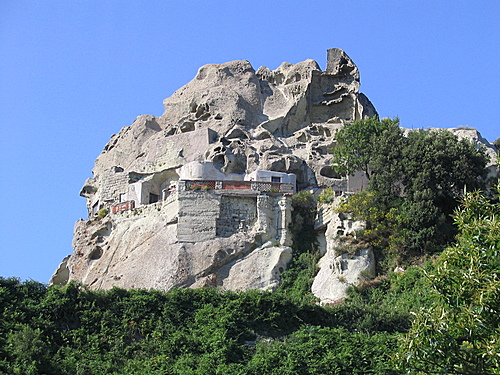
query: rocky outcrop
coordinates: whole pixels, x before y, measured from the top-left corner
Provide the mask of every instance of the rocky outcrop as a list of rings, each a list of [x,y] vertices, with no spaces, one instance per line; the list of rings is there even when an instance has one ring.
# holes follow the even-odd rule
[[[143,206],[139,209],[122,211],[114,214],[78,221],[75,226],[73,243],[74,253],[60,265],[51,282],[62,285],[71,280],[78,280],[93,288],[106,289],[116,286],[126,288],[151,288],[167,290],[173,287],[186,287],[217,286],[233,289],[275,289],[279,284],[279,277],[291,258],[290,237],[287,231],[277,232],[275,222],[287,222],[290,211],[290,198],[278,194],[257,196],[223,195],[218,191],[187,190],[176,194],[165,201]],[[226,209],[232,216],[238,213],[243,217],[252,217],[242,212],[253,205],[256,214],[249,226],[232,230],[231,223],[225,223],[223,233],[219,234],[216,219],[223,220],[219,214],[220,200],[229,197],[234,198]]]
[[[200,68],[195,78],[164,101],[165,111],[161,117],[139,116],[132,125],[124,128],[110,140],[97,160],[93,172],[96,179],[103,179],[104,172],[115,166],[139,173],[150,173],[177,168],[193,160],[213,162],[223,173],[246,173],[258,169],[265,169],[297,174],[299,188],[317,184],[317,175],[328,178],[327,173],[321,173],[321,168],[329,165],[328,149],[332,146],[331,134],[346,122],[376,115],[374,107],[359,91],[359,73],[351,59],[341,50],[333,49],[328,52],[329,59],[327,71],[322,71],[314,60],[309,60],[293,65],[285,62],[273,72],[262,66],[256,73],[248,61],[235,61],[222,64],[209,64]]]
[[[356,232],[364,228],[364,223],[354,220],[342,213],[337,212],[335,207],[339,204],[340,198],[329,204],[321,204],[318,210],[318,215],[315,225],[319,237],[320,249],[322,256],[318,264],[319,270],[314,280],[312,287],[313,294],[320,299],[322,304],[329,304],[336,303],[347,297],[347,288],[352,285],[356,286],[362,281],[367,280],[375,276],[375,261],[372,249],[367,245],[356,243]]]
[[[50,281],[56,285],[78,280],[94,288],[108,289],[112,287],[169,289],[173,287],[193,287],[210,286],[231,289],[276,289],[291,257],[290,223],[291,219],[290,195],[299,189],[331,187],[340,192],[355,192],[367,185],[363,174],[342,178],[331,167],[331,148],[335,146],[334,135],[339,128],[355,120],[375,116],[376,110],[366,96],[359,92],[360,80],[358,68],[342,49],[329,49],[325,71],[314,60],[306,60],[296,64],[282,63],[275,71],[261,66],[256,72],[247,60],[201,66],[192,81],[164,100],[164,113],[160,116],[143,115],[113,136],[96,160],[92,177],[86,180],[79,195],[86,198],[89,219],[76,222],[73,243],[73,254],[63,260]],[[373,254],[368,247],[357,246],[354,251],[340,253],[338,236],[354,235],[360,223],[353,223],[322,207],[318,221],[318,232],[324,253],[312,291],[326,304],[344,297],[346,286],[373,272]],[[457,132],[483,144],[479,134]]]
[[[112,287],[169,289],[175,286],[185,287],[216,286],[231,289],[274,289],[279,285],[280,275],[286,268],[291,256],[289,225],[291,218],[290,195],[294,190],[312,186],[346,188],[347,182],[331,170],[329,149],[333,146],[332,135],[343,123],[376,115],[373,105],[359,91],[359,72],[352,60],[342,50],[332,49],[328,51],[326,71],[322,71],[316,61],[308,60],[295,64],[284,63],[274,71],[261,66],[256,72],[249,62],[244,60],[202,66],[192,81],[164,100],[164,113],[159,117],[144,115],[112,137],[96,160],[92,178],[87,179],[80,194],[86,198],[89,218],[76,223],[73,244],[74,253],[62,262],[52,279],[52,283],[63,284],[72,280],[79,280],[93,288],[107,289]]]

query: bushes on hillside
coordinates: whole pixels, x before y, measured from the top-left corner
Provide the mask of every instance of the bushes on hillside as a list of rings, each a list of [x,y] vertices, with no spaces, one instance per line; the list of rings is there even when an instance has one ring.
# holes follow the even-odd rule
[[[15,374],[259,374],[265,369],[272,373],[336,374],[341,373],[369,373],[379,368],[381,374],[392,374],[387,361],[387,354],[396,351],[396,337],[409,328],[409,314],[395,312],[392,306],[370,306],[359,302],[327,308],[303,302],[296,302],[285,294],[254,291],[237,293],[220,291],[213,289],[175,289],[169,292],[113,289],[108,291],[92,291],[74,282],[64,287],[47,287],[39,283],[0,278],[0,373]]]
[[[412,258],[439,252],[452,241],[457,232],[451,216],[466,188],[469,191],[482,188],[485,182],[487,158],[482,149],[478,150],[471,142],[464,139],[460,140],[449,131],[410,131],[406,137],[398,125],[398,120],[387,120],[369,119],[357,121],[352,125],[342,128],[336,135],[339,146],[334,149],[334,165],[337,169],[350,173],[356,170],[364,170],[370,181],[368,189],[353,196],[340,209],[353,212],[356,219],[364,220],[368,224],[364,239],[374,245],[385,271],[401,263],[409,262]]]

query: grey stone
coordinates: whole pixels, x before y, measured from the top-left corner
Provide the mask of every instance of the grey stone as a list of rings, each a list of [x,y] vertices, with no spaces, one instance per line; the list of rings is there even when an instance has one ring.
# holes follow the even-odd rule
[[[163,101],[165,111],[161,116],[142,115],[112,136],[95,162],[92,178],[86,180],[80,194],[86,199],[89,219],[76,222],[73,241],[73,254],[64,260],[51,279],[53,284],[63,284],[76,279],[94,288],[108,289],[112,287],[169,289],[175,286],[188,287],[210,286],[231,289],[275,289],[291,257],[291,236],[288,229],[291,219],[290,198],[268,183],[267,191],[258,191],[258,181],[243,181],[258,170],[273,171],[276,179],[295,173],[297,190],[332,187],[339,191],[357,191],[367,184],[363,175],[346,178],[336,175],[330,168],[334,134],[341,127],[356,120],[377,115],[375,108],[365,95],[359,92],[360,80],[358,68],[342,49],[329,49],[327,56],[327,68],[323,72],[314,60],[306,60],[297,64],[283,63],[275,71],[261,66],[256,73],[249,61],[241,60],[202,66],[192,80]],[[327,269],[338,260],[333,254],[335,243],[330,237],[340,224],[326,210],[320,210],[322,217],[318,219],[319,236],[324,249],[324,257],[312,291],[324,301],[340,298],[328,283],[337,276]],[[353,283],[371,256],[368,248],[359,260],[346,262],[353,273],[343,277]],[[461,130],[456,133],[485,145],[479,134]],[[197,186],[192,181],[210,180],[210,185]],[[229,181],[236,189],[223,189]],[[497,164],[491,163],[492,173],[496,172]]]
[[[347,288],[352,285],[357,286],[361,281],[375,276],[375,261],[372,249],[368,247],[360,249],[353,254],[340,251],[340,238],[347,236],[355,236],[357,231],[364,227],[363,223],[337,213],[336,208],[341,200],[337,199],[333,203],[320,205],[315,225],[318,235],[322,257],[318,263],[319,271],[315,277],[312,286],[312,293],[319,298],[322,304],[330,304],[339,302],[347,297]]]

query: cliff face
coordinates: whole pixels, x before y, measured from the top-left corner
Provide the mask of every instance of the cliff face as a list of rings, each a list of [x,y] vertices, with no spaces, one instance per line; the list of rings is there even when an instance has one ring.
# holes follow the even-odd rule
[[[112,137],[96,160],[92,178],[87,179],[80,193],[86,199],[89,218],[75,223],[73,253],[64,259],[52,277],[51,283],[61,285],[75,279],[94,288],[108,289],[113,287],[169,289],[173,287],[219,287],[233,290],[274,289],[280,284],[280,276],[291,260],[291,195],[298,190],[330,187],[339,192],[355,192],[365,187],[367,182],[362,173],[342,179],[332,170],[330,150],[334,145],[334,133],[346,123],[377,115],[375,108],[359,90],[360,81],[357,67],[341,49],[329,49],[326,70],[322,71],[314,60],[294,64],[284,63],[274,71],[262,67],[255,71],[248,61],[234,61],[223,64],[212,64],[201,67],[194,79],[164,101],[165,112],[159,117],[143,115]],[[329,206],[321,205],[315,225],[322,255],[312,291],[324,303],[333,303],[345,297],[347,286],[374,274],[374,258],[370,248],[362,249],[355,255],[339,254],[338,237],[354,232],[363,226],[338,214]],[[488,167],[491,179],[497,175],[496,150],[473,129],[449,129],[485,149],[492,160]]]
[[[336,176],[330,166],[329,148],[333,147],[332,134],[346,122],[377,115],[373,105],[359,90],[359,72],[352,60],[342,50],[330,49],[328,54],[326,71],[322,71],[314,60],[294,64],[284,63],[274,71],[262,67],[256,72],[247,60],[202,66],[192,81],[164,100],[165,112],[160,116],[139,116],[134,123],[113,136],[95,162],[93,176],[85,182],[80,195],[86,197],[89,219],[76,222],[73,243],[74,253],[63,261],[50,281],[55,284],[63,284],[76,279],[94,288],[157,288],[215,286],[231,289],[274,289],[279,285],[280,277],[291,258],[291,242],[289,228],[291,217],[290,195],[297,189],[331,186],[338,190],[347,189],[347,181]]]
[[[330,187],[339,192],[356,192],[367,185],[363,174],[342,178],[332,171],[330,150],[334,145],[334,132],[346,123],[377,115],[373,105],[359,90],[359,73],[357,67],[341,49],[329,49],[326,68],[323,72],[315,61],[309,60],[293,65],[285,63],[273,71],[261,66],[256,73],[247,60],[202,66],[192,81],[164,100],[165,112],[159,117],[143,115],[112,137],[96,160],[92,178],[87,179],[80,193],[86,199],[89,218],[75,223],[73,253],[64,259],[52,277],[51,283],[61,285],[75,279],[94,288],[108,289],[113,287],[169,289],[173,287],[220,287],[233,290],[260,289],[276,289],[291,257],[291,195],[298,190]],[[357,255],[338,254],[338,237],[355,231],[363,225],[340,216],[328,206],[320,206],[316,226],[322,257],[312,291],[324,303],[331,303],[346,297],[346,287],[375,272],[372,249],[361,249]],[[468,138],[480,147],[485,147],[494,161],[497,151],[473,129],[450,129],[460,137]],[[489,166],[491,178],[499,172],[493,161]]]

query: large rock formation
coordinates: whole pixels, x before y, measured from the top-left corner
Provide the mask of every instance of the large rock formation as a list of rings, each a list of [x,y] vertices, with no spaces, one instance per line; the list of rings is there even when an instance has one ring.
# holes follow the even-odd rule
[[[73,254],[65,258],[50,281],[59,285],[76,279],[94,288],[153,288],[167,290],[173,287],[216,286],[229,289],[276,289],[291,257],[291,237],[289,232],[291,216],[290,194],[302,189],[332,187],[338,191],[356,191],[364,187],[366,182],[361,174],[343,179],[332,170],[330,149],[334,146],[334,132],[346,123],[377,115],[375,108],[359,90],[360,82],[358,68],[341,49],[329,49],[326,70],[322,71],[315,61],[309,60],[295,64],[284,63],[274,71],[261,66],[256,73],[248,61],[234,61],[223,64],[212,64],[201,67],[193,80],[164,101],[165,112],[159,117],[143,115],[113,136],[96,160],[92,178],[87,179],[80,194],[86,198],[89,218],[75,223]],[[346,285],[359,281],[361,273],[373,273],[373,255],[368,247],[349,255],[339,254],[332,233],[355,231],[356,225],[333,214],[319,211],[326,216],[318,219],[318,229],[324,244],[324,257],[320,263],[321,269],[313,286],[314,293],[326,303],[344,297]]]
[[[113,136],[96,161],[92,176],[85,183],[80,194],[87,198],[89,219],[76,222],[73,244],[74,253],[62,262],[51,281],[58,285],[77,279],[93,288],[154,288],[166,290],[174,286],[193,287],[208,285],[233,289],[275,289],[291,257],[289,225],[291,218],[290,196],[297,188],[333,186],[342,191],[348,184],[331,170],[329,150],[333,145],[332,134],[346,122],[377,115],[373,105],[359,90],[359,73],[357,67],[341,49],[330,49],[328,53],[326,70],[322,71],[315,61],[309,60],[296,64],[284,63],[274,71],[262,67],[256,72],[248,61],[234,61],[223,64],[212,64],[201,67],[194,79],[164,101],[165,112],[160,116],[139,116],[134,123]]]

